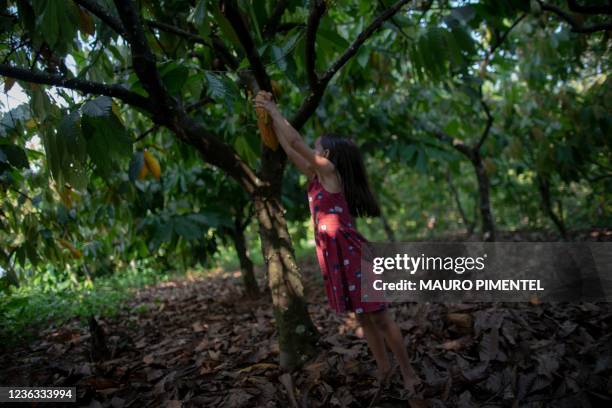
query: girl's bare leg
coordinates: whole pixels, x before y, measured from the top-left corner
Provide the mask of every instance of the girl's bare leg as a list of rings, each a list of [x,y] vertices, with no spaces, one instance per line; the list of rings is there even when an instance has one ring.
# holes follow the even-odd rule
[[[414,388],[422,382],[412,367],[409,361],[407,350],[404,344],[402,335],[399,327],[386,310],[371,313],[371,319],[377,326],[397,360],[399,364],[406,389],[414,394]]]
[[[378,380],[381,381],[385,378],[391,368],[390,362],[387,353],[384,342],[384,339],[376,324],[371,318],[369,313],[365,313],[356,315],[358,321],[362,326],[366,340],[377,364],[378,372]]]

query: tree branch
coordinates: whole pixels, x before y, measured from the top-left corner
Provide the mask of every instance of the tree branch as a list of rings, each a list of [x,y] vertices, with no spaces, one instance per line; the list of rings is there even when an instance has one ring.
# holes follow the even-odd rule
[[[316,109],[323,95],[325,88],[338,70],[355,55],[361,45],[382,26],[384,22],[400,10],[400,9],[411,0],[399,0],[386,10],[380,14],[364,29],[344,52],[332,65],[319,80],[316,86],[305,99],[297,112],[290,121],[292,125],[296,130],[300,129]]]
[[[235,70],[239,67],[240,62],[231,52],[225,45],[221,39],[215,35],[211,35],[212,40],[214,49],[229,67]]]
[[[568,23],[572,27],[572,32],[589,34],[600,31],[605,31],[612,30],[612,22],[603,23],[586,26],[577,20],[574,16],[555,5],[545,3],[540,0],[538,1],[542,9],[548,11],[552,12]]]
[[[430,123],[408,116],[408,118],[415,126],[432,135],[441,142],[446,143],[450,145],[469,159],[472,160],[474,154],[472,149],[464,142],[458,139],[454,138],[443,131],[436,126]]]
[[[575,0],[568,0],[567,2],[570,10],[576,12],[583,14],[612,14],[612,4],[604,5],[581,5]]]
[[[220,39],[212,33],[211,36],[211,43],[204,38],[198,35],[169,24],[151,20],[146,20],[146,23],[151,27],[174,34],[196,43],[204,45],[214,50],[225,63],[227,65],[232,69],[237,69],[239,65],[239,61],[235,58]]]
[[[123,26],[120,20],[114,17],[110,12],[103,7],[95,0],[74,0],[75,3],[87,10],[92,14],[97,17],[103,22],[110,27],[116,32],[122,36],[124,36],[125,31]]]
[[[478,152],[489,134],[493,123],[493,118],[491,114],[490,109],[482,97],[480,101],[487,117],[487,121],[485,127],[481,136],[478,142],[473,149]]]
[[[11,66],[7,64],[0,64],[0,75],[13,78],[27,82],[60,87],[74,90],[82,92],[86,94],[103,95],[119,99],[126,103],[150,111],[151,107],[148,99],[140,95],[130,91],[119,85],[111,85],[72,78],[68,78],[58,75]]]
[[[169,24],[164,23],[151,20],[146,20],[146,23],[151,27],[171,33],[182,37],[186,39],[209,47],[214,50],[217,56],[232,70],[237,70],[240,62],[238,60],[225,45],[221,39],[212,33],[210,42],[196,34],[190,32]],[[242,83],[247,85],[253,93],[256,93],[258,89],[257,82],[253,77],[251,73],[244,70],[237,72],[240,78]]]
[[[267,74],[264,66],[257,51],[257,49],[250,35],[247,27],[234,0],[222,0],[220,4],[220,8],[223,15],[227,18],[236,34],[243,48],[251,66],[259,88],[270,92],[272,91],[270,79]]]
[[[153,28],[172,33],[190,40],[196,43],[202,44],[207,46],[212,47],[206,40],[198,35],[192,33],[172,25],[161,22],[150,20],[145,20],[146,24]]]
[[[513,23],[504,34],[500,37],[498,39],[495,43],[490,49],[482,62],[480,66],[480,72],[482,76],[487,65],[494,54],[506,39],[511,31],[528,15],[524,13],[516,20]]]
[[[275,6],[273,11],[268,20],[265,24],[263,28],[263,37],[266,39],[270,39],[277,31],[281,18],[285,11],[288,5],[288,0],[279,0]]]
[[[171,111],[176,109],[176,101],[169,96],[161,80],[161,78],[156,66],[156,59],[149,46],[143,30],[143,26],[134,2],[130,0],[115,0],[115,4],[125,29],[125,37],[130,44],[132,53],[132,63],[135,72],[150,97],[153,107],[156,121],[166,124],[168,120],[171,120],[173,115],[166,115]]]
[[[308,18],[305,41],[305,68],[309,85],[311,90],[315,90],[318,84],[319,79],[315,71],[316,57],[315,45],[316,43],[316,33],[322,17],[326,10],[326,3],[322,0],[311,0],[311,6],[310,13]]]
[[[450,167],[447,167],[446,175],[447,177],[447,181],[456,205],[463,222],[468,230],[468,237],[472,234],[475,226],[476,218],[474,222],[470,222],[465,211],[461,202],[459,193],[452,180],[452,176],[451,174]]]
[[[210,42],[196,34],[190,32],[169,24],[164,23],[151,20],[146,20],[146,23],[151,27],[171,33],[182,37],[188,40],[210,47],[223,62],[227,66],[232,70],[237,70],[240,63],[238,60],[225,45],[221,39],[212,33]],[[241,78],[242,82],[248,86],[254,94],[259,89],[256,82],[251,74],[245,70],[238,71],[238,74]]]
[[[348,48],[325,73],[321,79],[320,82],[325,84],[330,81],[337,71],[356,54],[360,46],[376,31],[381,27],[383,23],[399,11],[403,6],[412,0],[399,0],[393,5],[378,16],[366,29],[362,31]]]
[[[185,110],[187,113],[192,112],[205,105],[213,101],[213,99],[207,96],[198,101],[191,104],[186,107]],[[156,131],[160,128],[160,124],[155,124],[134,139],[134,142],[137,142],[143,139],[148,135]]]
[[[413,38],[408,35],[401,27],[396,21],[394,17],[391,17],[391,22],[403,36],[409,40],[413,41]],[[378,0],[378,2],[383,8],[383,10],[386,6],[383,0]]]

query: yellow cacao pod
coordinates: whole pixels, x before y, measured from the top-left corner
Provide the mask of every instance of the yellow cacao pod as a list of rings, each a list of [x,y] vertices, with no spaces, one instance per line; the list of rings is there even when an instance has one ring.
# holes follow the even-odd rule
[[[144,160],[141,168],[139,172],[138,179],[140,180],[144,180],[144,179],[147,175],[149,171],[147,166]]]
[[[256,110],[258,126],[261,134],[262,140],[267,147],[273,150],[277,150],[279,143],[277,138],[274,132],[273,128],[268,112],[263,108],[258,107]]]
[[[144,153],[144,157],[145,165],[154,177],[158,180],[160,180],[161,176],[161,168],[159,163],[155,157],[152,154],[145,150]]]

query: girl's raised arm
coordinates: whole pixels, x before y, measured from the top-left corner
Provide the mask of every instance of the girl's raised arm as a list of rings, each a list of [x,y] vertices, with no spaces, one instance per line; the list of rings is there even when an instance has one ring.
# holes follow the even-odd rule
[[[316,154],[314,150],[307,145],[299,133],[282,114],[278,109],[276,105],[271,99],[272,95],[261,90],[255,98],[255,107],[261,107],[267,110],[273,120],[273,127],[279,142],[296,167],[310,179],[317,172],[327,172],[333,170],[333,164],[326,158]]]

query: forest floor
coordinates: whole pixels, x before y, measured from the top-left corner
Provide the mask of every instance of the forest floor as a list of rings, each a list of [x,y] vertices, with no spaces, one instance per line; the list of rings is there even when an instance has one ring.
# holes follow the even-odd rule
[[[0,385],[76,386],[79,406],[102,407],[191,406],[200,407],[366,407],[376,391],[375,367],[360,329],[352,316],[337,316],[328,309],[315,256],[302,263],[310,314],[321,335],[319,356],[298,372],[282,375],[278,367],[278,348],[272,310],[267,293],[258,301],[245,300],[240,293],[240,272],[217,270],[204,277],[190,275],[138,290],[117,317],[97,319],[105,334],[109,354],[104,362],[91,363],[92,343],[95,353],[100,353],[99,337],[75,320],[61,326],[48,328],[34,341],[0,355]],[[429,406],[486,407],[512,406],[541,407],[612,406],[612,303],[518,303],[420,304],[393,304],[391,310],[401,328],[415,368],[425,383],[421,396],[409,403],[401,397],[401,376],[397,373],[390,387],[381,396],[377,407]]]

